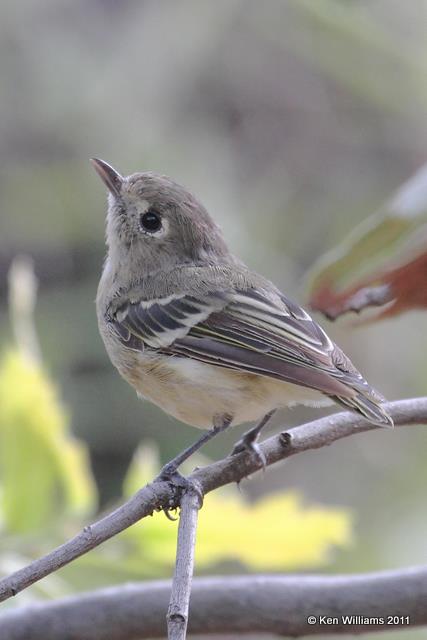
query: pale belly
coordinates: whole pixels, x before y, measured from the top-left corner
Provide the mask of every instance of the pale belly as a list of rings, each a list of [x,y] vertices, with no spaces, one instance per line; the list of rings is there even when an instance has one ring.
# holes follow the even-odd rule
[[[231,415],[233,425],[257,420],[273,409],[300,404],[315,406],[330,404],[330,399],[316,391],[288,383],[250,373],[229,370],[190,359],[176,357],[160,358],[156,355],[142,354],[135,353],[131,367],[128,358],[126,368],[117,363],[119,371],[134,387],[139,395],[149,400],[177,419],[196,427],[208,429],[223,415]]]

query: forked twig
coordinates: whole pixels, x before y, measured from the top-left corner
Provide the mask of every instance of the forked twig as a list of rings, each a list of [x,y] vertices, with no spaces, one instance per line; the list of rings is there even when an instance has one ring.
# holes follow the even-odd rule
[[[167,481],[148,484],[117,509],[86,528],[74,537],[39,559],[0,580],[0,602],[9,598],[94,548],[155,511],[176,506],[176,493]],[[330,445],[335,441],[359,433],[372,430],[376,428],[361,417],[349,412],[342,412],[313,421],[277,435],[263,442],[260,446],[265,457],[267,466],[296,454]],[[261,468],[259,462],[252,456],[244,453],[229,457],[193,472],[188,479],[192,482],[199,482],[203,495],[227,484],[238,482]],[[427,397],[403,400],[387,403],[383,406],[393,418],[396,426],[406,426],[420,424],[427,424]],[[390,429],[383,435],[390,438]]]

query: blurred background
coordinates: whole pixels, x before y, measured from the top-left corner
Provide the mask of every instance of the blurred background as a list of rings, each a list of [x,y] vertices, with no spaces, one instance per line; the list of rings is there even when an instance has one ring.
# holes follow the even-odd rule
[[[98,335],[94,302],[104,254],[105,189],[88,162],[90,156],[102,157],[124,174],[146,169],[168,174],[197,194],[221,226],[232,249],[298,301],[305,304],[304,277],[313,262],[370,214],[427,159],[427,1],[400,2],[396,0],[272,0],[267,3],[244,0],[219,0],[215,3],[123,0],[62,1],[32,0],[21,3],[5,0],[0,7],[0,341],[4,352],[14,343],[7,307],[7,272],[15,255],[31,255],[39,284],[35,321],[45,368],[60,392],[74,434],[89,447],[91,466],[99,492],[98,508],[104,508],[120,498],[124,479],[135,449],[142,442],[155,442],[164,462],[199,434],[138,399],[110,364]],[[329,558],[328,571],[361,571],[392,568],[427,562],[426,464],[427,435],[421,426],[362,435],[290,461],[244,483],[243,490],[250,501],[280,490],[297,490],[308,501],[351,510],[353,526],[352,543]],[[391,399],[425,394],[427,377],[426,314],[415,312],[355,331],[350,318],[332,324],[317,318],[372,383]],[[203,453],[213,459],[226,454],[243,429],[237,429],[207,446]],[[278,416],[271,431],[319,416],[319,411],[299,409]],[[403,632],[395,638],[417,637]]]

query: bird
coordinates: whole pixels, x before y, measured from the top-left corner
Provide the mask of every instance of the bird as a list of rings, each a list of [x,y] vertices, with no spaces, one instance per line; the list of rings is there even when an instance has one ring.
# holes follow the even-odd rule
[[[361,415],[374,425],[392,427],[394,422],[382,405],[385,399],[364,378],[351,361],[311,316],[270,281],[249,268],[229,250],[221,230],[200,201],[192,193],[169,177],[151,172],[138,172],[124,177],[108,163],[98,158],[91,158],[92,165],[109,191],[106,230],[107,253],[96,297],[98,325],[109,358],[120,374],[136,391],[139,396],[150,401],[180,421],[205,430],[202,436],[162,468],[161,478],[177,476],[181,463],[215,435],[233,425],[254,421],[256,426],[248,430],[234,448],[233,454],[247,449],[259,458],[260,466],[265,463],[258,442],[260,432],[276,410],[300,404],[316,407],[336,403]]]

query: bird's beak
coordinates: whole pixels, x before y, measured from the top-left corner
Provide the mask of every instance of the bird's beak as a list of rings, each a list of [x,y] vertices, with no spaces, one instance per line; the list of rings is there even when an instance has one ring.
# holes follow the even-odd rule
[[[114,196],[119,197],[120,195],[121,189],[123,182],[123,177],[110,165],[104,161],[100,159],[96,158],[91,158],[90,161],[98,174],[109,190]]]

